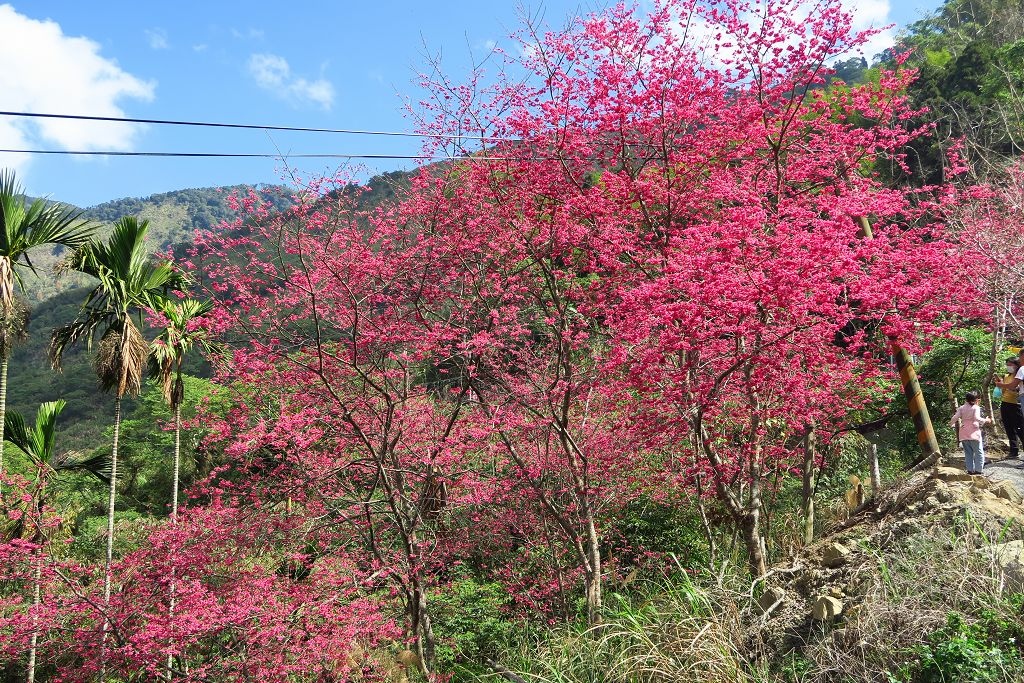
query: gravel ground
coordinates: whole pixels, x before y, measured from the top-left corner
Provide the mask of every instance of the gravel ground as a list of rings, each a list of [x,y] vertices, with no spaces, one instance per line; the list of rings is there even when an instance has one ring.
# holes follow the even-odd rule
[[[994,481],[1007,480],[1014,484],[1018,490],[1024,495],[1024,460],[1007,458],[997,461],[986,463],[985,474]]]
[[[986,461],[984,471],[985,475],[994,481],[1009,480],[1024,496],[1024,459],[1008,459],[1008,441],[987,431],[985,438]],[[949,452],[944,461],[948,465],[964,469],[964,460],[963,451],[958,447],[953,451]]]

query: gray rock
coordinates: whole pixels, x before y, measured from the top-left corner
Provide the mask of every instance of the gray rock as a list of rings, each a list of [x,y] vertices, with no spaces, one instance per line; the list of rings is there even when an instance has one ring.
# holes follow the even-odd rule
[[[834,542],[825,548],[822,554],[822,564],[829,568],[837,568],[845,564],[849,561],[851,550],[844,545]]]
[[[1011,482],[1004,480],[993,483],[989,490],[997,497],[1015,504],[1019,504],[1023,501],[1021,494]]]
[[[785,598],[786,593],[781,588],[773,587],[769,587],[756,599],[756,606],[757,610],[760,614],[764,614],[775,607],[781,601]]]
[[[964,471],[953,467],[944,466],[936,468],[933,477],[941,481],[952,482],[969,482],[973,481],[973,476],[968,474]]]
[[[815,601],[812,610],[812,618],[819,621],[830,621],[842,614],[844,605],[842,601],[830,595],[821,595]]]
[[[1006,589],[1013,592],[1018,592],[1024,589],[1024,541],[1019,540],[1010,542],[988,546],[978,550],[979,554],[987,555],[999,569],[1004,580]]]

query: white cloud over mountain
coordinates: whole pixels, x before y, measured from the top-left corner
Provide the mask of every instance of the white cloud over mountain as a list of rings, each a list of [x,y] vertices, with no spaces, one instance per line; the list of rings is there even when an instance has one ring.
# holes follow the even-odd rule
[[[0,98],[0,109],[7,111],[80,114],[118,117],[126,115],[119,105],[123,100],[151,101],[154,96],[155,82],[144,80],[125,71],[114,60],[101,55],[101,46],[90,38],[66,36],[59,24],[51,20],[37,20],[18,13],[11,5],[0,5]],[[81,150],[131,150],[138,137],[142,126],[117,123],[0,117],[0,148],[29,148],[42,147]],[[27,155],[0,153],[0,166],[22,168],[30,161]]]

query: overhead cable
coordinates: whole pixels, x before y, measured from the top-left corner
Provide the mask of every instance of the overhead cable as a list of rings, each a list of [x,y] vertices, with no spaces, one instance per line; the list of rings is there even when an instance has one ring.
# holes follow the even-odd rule
[[[409,132],[330,128],[322,128],[214,122],[103,116],[10,111],[0,111],[0,116],[51,119],[94,121],[201,127],[321,133],[401,137],[438,139],[516,142],[520,139],[496,136],[470,135],[439,133],[419,133]]]

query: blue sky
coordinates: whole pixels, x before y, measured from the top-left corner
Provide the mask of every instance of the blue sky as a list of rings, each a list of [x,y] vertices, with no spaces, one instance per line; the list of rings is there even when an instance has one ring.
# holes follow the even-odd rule
[[[451,0],[443,2],[288,2],[252,0],[245,3],[185,0],[167,3],[63,0],[17,0],[0,6],[0,110],[381,130],[409,130],[402,98],[419,99],[414,74],[425,65],[424,50],[442,55],[445,71],[455,76],[465,73],[472,55],[484,56],[493,44],[513,48],[507,36],[520,25],[516,1]],[[267,153],[302,152],[416,154],[416,140],[253,131],[222,131],[175,127],[30,121],[0,117],[0,148],[98,149]],[[31,192],[86,206],[122,196],[142,196],[178,188],[279,181],[281,173],[276,160],[32,157],[0,154],[0,166],[14,166]],[[938,0],[856,0],[851,3],[862,25],[906,24],[938,5]],[[551,0],[525,3],[532,13],[542,12],[546,25],[561,26],[568,17],[603,7],[604,2]],[[368,172],[408,167],[410,162],[362,162]],[[313,161],[294,164],[305,172],[328,171],[338,163]]]

